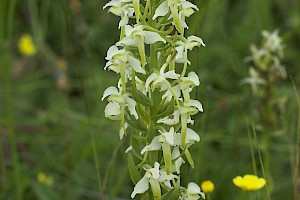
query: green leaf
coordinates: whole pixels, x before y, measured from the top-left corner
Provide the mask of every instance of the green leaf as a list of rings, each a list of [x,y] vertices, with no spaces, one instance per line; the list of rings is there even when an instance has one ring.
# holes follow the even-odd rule
[[[184,149],[186,150],[184,152],[187,159],[191,167],[194,168],[194,162],[190,153],[188,149]]]
[[[163,117],[171,115],[174,111],[175,104],[175,100],[171,100],[171,101],[167,103],[162,107],[161,112],[156,116],[159,118],[163,118]]]
[[[174,188],[176,189],[171,190],[167,193],[162,196],[162,200],[178,200],[179,198],[180,193],[179,188]]]
[[[145,111],[144,107],[139,104],[136,105],[136,110],[138,114],[141,118],[140,120],[142,120],[146,123],[149,124],[149,123],[151,119],[150,119],[151,117],[147,111]]]
[[[150,143],[151,143],[152,139],[156,136],[156,131],[154,126],[153,123],[151,123],[149,128],[151,129],[148,131],[147,138],[147,142]]]
[[[149,151],[148,153],[148,157],[149,163],[152,167],[156,161],[157,162],[159,160],[158,157],[158,151]]]
[[[131,142],[132,150],[134,154],[138,159],[143,160],[143,157],[140,155],[141,149],[139,145],[139,141],[137,139],[136,140],[132,134],[131,136]]]
[[[139,132],[147,133],[148,131],[146,126],[141,120],[141,119],[136,120],[136,119],[129,114],[127,115],[126,116],[126,121],[129,125],[129,127]],[[126,109],[126,112],[129,113],[128,109]]]
[[[145,95],[140,91],[134,87],[132,87],[132,91],[131,89],[132,95],[135,101],[145,106],[152,106],[153,104],[153,103],[149,97]]]
[[[138,170],[138,168],[137,168],[131,155],[131,153],[128,153],[128,167],[130,176],[133,183],[136,184],[142,177]]]
[[[130,128],[134,129],[135,131],[142,132],[146,133],[148,131],[144,129],[143,129],[138,122],[139,121],[134,120],[136,121],[131,120],[127,118],[126,122],[128,123]]]

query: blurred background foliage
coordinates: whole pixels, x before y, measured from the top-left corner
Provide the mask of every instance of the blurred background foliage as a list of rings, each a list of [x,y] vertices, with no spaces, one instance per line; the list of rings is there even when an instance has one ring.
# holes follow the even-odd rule
[[[106,103],[100,101],[104,89],[117,83],[117,78],[114,73],[103,70],[107,49],[118,40],[119,31],[117,27],[119,18],[102,10],[106,0],[0,0],[0,156],[0,199],[10,200],[33,199],[49,200],[58,199],[129,199],[133,186],[129,178],[125,150],[129,144],[128,138],[120,142],[117,134],[119,124],[104,118],[104,107]],[[249,46],[253,44],[261,45],[261,30],[271,31],[278,29],[284,44],[284,58],[282,62],[286,67],[288,78],[279,82],[276,86],[276,98],[282,99],[281,107],[270,142],[270,160],[274,183],[271,199],[294,199],[293,182],[295,166],[298,115],[297,101],[291,79],[299,90],[300,78],[300,1],[296,0],[192,0],[201,9],[189,19],[190,28],[186,34],[201,36],[207,46],[193,51],[190,55],[193,70],[198,72],[202,84],[194,94],[203,104],[205,112],[196,117],[195,129],[200,135],[202,141],[191,149],[196,165],[192,171],[188,166],[184,166],[183,184],[193,180],[199,184],[204,180],[209,179],[215,183],[215,190],[212,194],[212,199],[241,199],[242,192],[231,183],[235,176],[254,172],[255,164],[261,177],[262,172],[259,160],[260,128],[258,113],[264,111],[257,108],[258,100],[252,93],[249,85],[244,85],[239,82],[248,76],[248,70],[252,63],[245,63],[244,58],[250,55]],[[24,56],[19,52],[18,43],[23,34],[30,34],[36,47],[36,53],[31,56]],[[253,129],[257,130],[257,138],[253,138]],[[255,159],[250,158],[252,148]],[[261,190],[261,200],[266,191]]]

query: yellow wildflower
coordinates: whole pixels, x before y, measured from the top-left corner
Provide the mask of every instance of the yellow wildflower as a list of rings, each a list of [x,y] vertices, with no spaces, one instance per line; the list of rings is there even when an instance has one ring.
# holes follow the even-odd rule
[[[238,176],[233,179],[233,183],[238,187],[244,190],[249,191],[253,191],[258,190],[265,186],[266,182],[267,181],[263,178],[260,178],[254,175],[251,175],[247,174],[243,176],[245,177]]]
[[[19,50],[20,53],[25,56],[34,56],[32,55],[36,54],[36,47],[34,43],[33,42],[32,38],[29,34],[25,34],[23,35],[22,35],[20,39],[18,44]]]
[[[38,172],[37,179],[38,181],[43,184],[48,186],[52,186],[54,182],[53,178],[50,176],[45,175],[44,173],[40,172],[39,174]]]
[[[213,182],[209,180],[206,180],[201,183],[201,188],[204,193],[208,194],[212,192],[213,192],[214,188],[214,186]]]

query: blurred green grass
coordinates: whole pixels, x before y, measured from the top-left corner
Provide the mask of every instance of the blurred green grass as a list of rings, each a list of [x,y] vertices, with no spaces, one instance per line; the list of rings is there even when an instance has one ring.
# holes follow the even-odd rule
[[[0,5],[0,127],[0,199],[100,199],[114,199],[119,198],[128,199],[133,187],[128,175],[125,153],[129,143],[127,139],[120,143],[118,136],[118,123],[107,120],[104,116],[105,103],[100,100],[104,89],[116,83],[117,77],[111,72],[104,71],[106,50],[118,40],[118,18],[101,9],[107,1],[51,0],[1,0]],[[261,31],[279,29],[285,43],[285,57],[283,63],[298,88],[300,81],[299,61],[300,45],[300,3],[296,0],[287,1],[279,0],[247,0],[243,1],[231,0],[193,0],[201,10],[189,19],[190,27],[187,33],[201,36],[207,46],[191,53],[191,61],[201,80],[201,86],[194,94],[204,105],[204,112],[196,117],[195,129],[200,134],[201,140],[192,150],[196,165],[195,169],[184,167],[183,184],[190,180],[199,183],[203,180],[210,179],[215,183],[216,188],[212,195],[213,199],[239,199],[239,191],[232,183],[232,177],[253,172],[248,132],[252,133],[252,124],[257,118],[256,100],[252,95],[249,87],[240,84],[240,80],[248,76],[249,64],[244,62],[244,58],[250,54],[248,46],[252,43],[259,44]],[[288,98],[285,112],[281,114],[277,133],[271,140],[271,160],[275,186],[271,199],[293,199],[293,177],[297,128],[297,104],[291,81],[287,79],[278,85],[278,95]],[[31,34],[37,46],[37,54],[32,57],[23,57],[18,51],[18,39],[25,33]],[[54,184],[51,188],[38,182],[37,175],[40,171],[54,178]],[[60,67],[59,60],[66,62],[66,67]],[[97,160],[94,156],[93,140],[95,143]],[[59,81],[67,81],[65,85]],[[257,150],[255,154],[258,162]]]

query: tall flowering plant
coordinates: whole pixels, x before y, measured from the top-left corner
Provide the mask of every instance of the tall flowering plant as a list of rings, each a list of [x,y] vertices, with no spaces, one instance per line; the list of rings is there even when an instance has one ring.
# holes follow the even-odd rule
[[[279,82],[287,78],[286,67],[281,63],[284,53],[284,46],[282,38],[279,36],[279,32],[276,30],[271,33],[267,31],[262,31],[263,40],[261,46],[251,45],[250,48],[252,55],[246,58],[246,61],[253,63],[249,70],[249,77],[242,80],[242,83],[250,84],[253,94],[258,101],[258,119],[260,130],[262,134],[262,140],[263,146],[262,150],[264,158],[264,169],[266,177],[268,181],[268,191],[272,193],[274,186],[273,179],[271,171],[272,167],[270,149],[272,136],[280,129],[280,114],[284,112],[287,99],[281,92],[279,93]]]
[[[110,86],[104,92],[102,100],[107,99],[108,103],[105,109],[105,116],[110,119],[120,121],[119,136],[121,140],[126,135],[131,138],[131,145],[127,150],[130,176],[135,186],[131,195],[131,199],[140,194],[142,199],[182,199],[196,200],[205,197],[196,183],[190,182],[186,188],[180,185],[180,169],[182,164],[187,163],[194,168],[194,163],[189,148],[195,143],[200,141],[199,135],[190,127],[194,122],[192,116],[203,111],[202,104],[197,100],[191,98],[190,93],[200,83],[198,75],[188,69],[191,63],[188,59],[188,52],[195,47],[206,46],[201,38],[193,35],[186,37],[184,33],[188,26],[185,19],[198,10],[197,6],[186,0],[111,0],[103,8],[120,17],[119,27],[120,31],[120,40],[110,47],[107,52],[105,69],[114,71],[121,77],[115,86]]]

